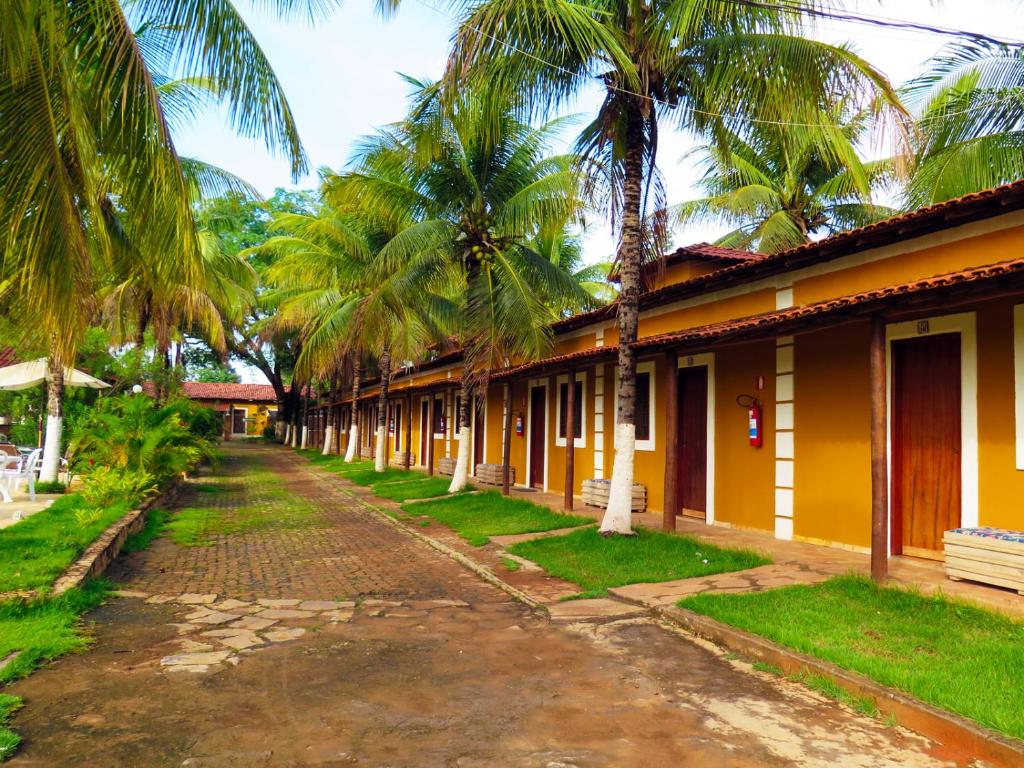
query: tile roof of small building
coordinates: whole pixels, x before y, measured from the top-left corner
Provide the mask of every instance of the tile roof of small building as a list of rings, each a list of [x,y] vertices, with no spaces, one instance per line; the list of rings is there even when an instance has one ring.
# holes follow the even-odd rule
[[[16,364],[18,361],[14,348],[8,347],[0,347],[0,368]]]
[[[277,396],[272,385],[266,384],[220,383],[192,382],[185,381],[182,386],[185,395],[191,399],[200,400],[224,400],[277,403]]]

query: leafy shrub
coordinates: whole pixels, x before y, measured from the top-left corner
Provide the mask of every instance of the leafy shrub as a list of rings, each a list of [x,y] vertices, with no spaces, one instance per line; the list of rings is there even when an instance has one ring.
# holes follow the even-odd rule
[[[159,408],[151,399],[141,395],[109,398],[100,401],[92,414],[79,425],[71,442],[71,453],[74,466],[85,474],[91,474],[99,467],[109,467],[149,474],[152,480],[159,482],[184,472],[203,459],[215,460],[217,455],[211,440],[191,430],[185,417],[193,419],[198,428],[209,430],[209,420],[201,411],[179,401]]]
[[[169,401],[163,409],[177,413],[186,427],[192,434],[210,441],[217,441],[223,434],[223,416],[212,408],[200,405],[184,398]]]
[[[76,521],[81,528],[86,528],[91,526],[102,518],[105,510],[99,506],[95,508],[81,508],[74,510],[74,514]]]
[[[268,440],[276,440],[276,429],[273,425],[269,425],[263,428],[263,437]]]
[[[86,507],[81,512],[102,512],[102,508],[119,501],[125,501],[133,506],[157,490],[155,479],[150,473],[106,466],[99,466],[83,476],[83,484],[79,493]],[[83,526],[87,524],[79,520]]]
[[[64,483],[57,481],[37,481],[34,486],[36,493],[49,494],[62,494],[66,492],[67,487]]]

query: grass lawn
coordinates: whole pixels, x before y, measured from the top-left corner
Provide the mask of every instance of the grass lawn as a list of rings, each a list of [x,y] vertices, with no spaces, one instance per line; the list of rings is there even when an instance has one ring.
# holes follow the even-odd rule
[[[847,576],[812,586],[796,586],[749,594],[693,596],[680,602],[680,606],[770,639],[794,649],[867,676],[883,684],[906,692],[928,703],[960,714],[1011,736],[1024,739],[1024,706],[1020,695],[1024,688],[1024,623],[962,603],[892,588],[880,588],[861,577]]]
[[[434,500],[404,505],[402,509],[408,513],[426,515],[453,529],[469,543],[475,546],[482,546],[488,542],[490,536],[544,531],[593,523],[590,518],[553,512],[547,508],[522,499],[515,499],[502,496],[498,491],[489,491],[479,494],[459,494]]]
[[[375,483],[372,487],[374,495],[386,499],[402,502],[412,499],[423,499],[445,495],[451,483],[451,478],[445,477],[424,477],[420,476],[413,480],[393,482]],[[467,486],[466,490],[472,490],[472,486]]]
[[[132,505],[126,502],[115,504],[97,513],[86,514],[84,503],[78,494],[71,494],[58,499],[49,507],[10,527],[0,530],[0,593],[18,591],[46,590],[65,569],[88,547],[105,528],[130,511]]]
[[[579,597],[593,597],[606,594],[608,588],[632,583],[668,581],[747,569],[767,564],[768,559],[752,551],[720,548],[688,537],[638,529],[633,537],[602,537],[595,527],[560,536],[522,542],[509,547],[509,552],[536,562],[552,575],[579,584],[583,591]]]

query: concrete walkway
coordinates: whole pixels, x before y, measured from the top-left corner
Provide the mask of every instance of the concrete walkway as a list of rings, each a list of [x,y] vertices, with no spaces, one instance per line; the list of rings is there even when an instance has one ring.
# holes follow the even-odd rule
[[[535,766],[678,766],[869,768],[966,765],[969,756],[951,753],[921,737],[854,712],[666,627],[633,606],[605,601],[566,602],[549,614],[528,609],[382,517],[343,483],[282,448],[230,444],[219,476],[203,479],[221,490],[202,494],[192,504],[217,511],[203,546],[183,547],[166,538],[123,560],[112,574],[123,594],[90,615],[96,642],[86,653],[67,656],[11,688],[27,702],[12,723],[26,741],[13,766]]]

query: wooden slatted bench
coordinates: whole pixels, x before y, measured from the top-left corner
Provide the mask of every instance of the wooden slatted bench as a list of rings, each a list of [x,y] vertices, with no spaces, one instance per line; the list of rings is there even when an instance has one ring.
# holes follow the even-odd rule
[[[501,486],[503,482],[503,464],[477,464],[475,470],[475,476],[477,481],[481,484],[496,486]],[[510,465],[509,472],[510,484],[515,485],[515,467]]]
[[[955,581],[968,580],[1014,589],[1024,596],[1024,531],[981,527],[977,528],[962,528],[946,531],[943,538],[945,557],[945,567],[948,578]]]
[[[610,479],[592,479],[583,481],[582,494],[582,499],[585,505],[600,508],[607,508],[610,486]],[[633,512],[646,512],[647,494],[646,487],[641,484],[633,484],[631,508]]]
[[[452,476],[454,473],[457,459],[448,457],[438,459],[438,474],[445,476]]]

